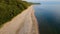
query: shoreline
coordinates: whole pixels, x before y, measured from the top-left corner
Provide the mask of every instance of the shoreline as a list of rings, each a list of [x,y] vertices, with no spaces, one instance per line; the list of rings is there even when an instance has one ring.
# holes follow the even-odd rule
[[[31,6],[18,15],[15,17],[10,21],[5,24],[4,25],[0,30],[0,34],[18,34],[16,33],[21,34],[19,32],[23,33],[24,31],[24,33],[28,32],[26,33],[29,34],[31,32],[33,24],[32,26],[33,23],[35,24],[34,27],[36,28],[35,32],[36,30],[36,34],[38,34],[38,26],[35,20],[36,20],[34,16],[34,14],[33,5]],[[27,27],[28,24],[29,27]],[[32,16],[34,17],[31,17]],[[33,22],[33,21],[34,21],[35,22]],[[21,30],[21,28],[22,28],[22,29]],[[29,30],[26,30],[27,29]],[[22,32],[21,32],[21,31],[22,31]]]

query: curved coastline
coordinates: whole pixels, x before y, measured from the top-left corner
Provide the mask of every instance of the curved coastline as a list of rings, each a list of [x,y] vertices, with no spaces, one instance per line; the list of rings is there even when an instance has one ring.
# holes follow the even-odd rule
[[[37,24],[37,21],[34,14],[34,9],[33,9],[33,5],[31,6],[28,9],[25,10],[22,13],[13,18],[11,21],[7,22],[6,24],[4,24],[4,26],[0,29],[0,34],[17,34],[18,33],[18,34],[23,34],[27,32],[27,34],[29,34],[30,33],[30,34],[33,34],[32,29],[35,31],[34,33],[36,33],[36,34],[40,34],[38,33],[38,24]],[[28,30],[25,30],[28,29]],[[27,26],[27,25],[29,25]],[[34,24],[34,25],[33,25]],[[35,29],[35,30],[34,29]],[[22,32],[21,32],[22,31]],[[28,32],[27,31],[28,31]],[[23,32],[24,32],[24,33]],[[32,32],[32,33],[31,33]]]

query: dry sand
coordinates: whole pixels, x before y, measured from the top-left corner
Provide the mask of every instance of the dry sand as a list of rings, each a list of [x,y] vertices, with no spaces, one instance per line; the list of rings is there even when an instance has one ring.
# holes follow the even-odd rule
[[[0,30],[0,34],[32,34],[36,33],[34,34],[38,34],[38,26],[37,21],[34,15],[34,13],[33,6],[30,6],[29,8],[25,10],[20,14],[15,17],[9,22],[8,22],[5,24],[4,25]],[[33,33],[33,32],[34,32],[34,33]]]

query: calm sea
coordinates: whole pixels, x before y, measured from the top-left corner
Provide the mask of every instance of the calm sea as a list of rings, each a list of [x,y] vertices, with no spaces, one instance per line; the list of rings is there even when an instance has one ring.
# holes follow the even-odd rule
[[[34,5],[35,12],[35,16],[36,15],[39,26],[39,33],[42,34],[60,34],[60,2],[41,2],[41,5]]]

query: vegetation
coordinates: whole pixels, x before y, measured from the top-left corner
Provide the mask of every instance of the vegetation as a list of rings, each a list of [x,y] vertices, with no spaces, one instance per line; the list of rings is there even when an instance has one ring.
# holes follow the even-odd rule
[[[42,3],[39,3],[29,2],[30,4],[35,5],[40,5]]]
[[[14,17],[19,14],[24,10],[28,8],[29,5],[30,7],[30,4],[28,2],[19,0],[0,0],[0,27],[8,21],[9,21]]]

